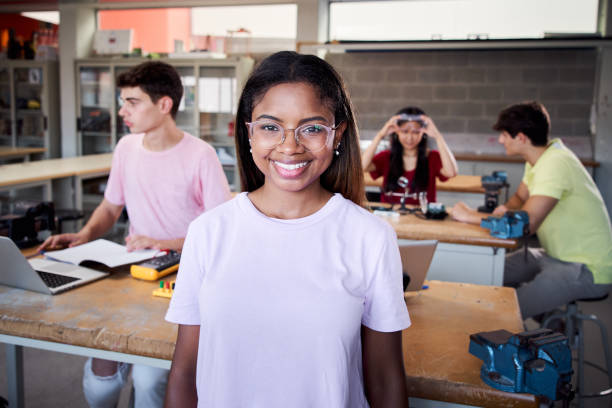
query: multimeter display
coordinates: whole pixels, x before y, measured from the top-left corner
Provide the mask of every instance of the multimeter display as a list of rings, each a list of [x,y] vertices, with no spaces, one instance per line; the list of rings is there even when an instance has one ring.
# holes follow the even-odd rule
[[[157,280],[162,277],[177,271],[179,266],[180,258],[180,253],[171,250],[168,254],[152,258],[139,264],[132,265],[130,271],[132,276],[136,278],[150,281]]]

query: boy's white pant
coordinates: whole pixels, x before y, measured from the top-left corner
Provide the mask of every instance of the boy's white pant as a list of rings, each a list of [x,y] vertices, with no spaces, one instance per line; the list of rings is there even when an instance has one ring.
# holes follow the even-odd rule
[[[104,377],[95,375],[91,369],[92,360],[90,357],[86,362],[84,367],[83,388],[86,400],[91,408],[114,408],[118,403],[120,392],[127,380],[130,364],[122,363],[118,363],[118,371],[113,375]],[[132,375],[134,390],[134,408],[152,408],[163,407],[164,400],[169,371],[165,369],[141,365],[133,365],[132,371]]]

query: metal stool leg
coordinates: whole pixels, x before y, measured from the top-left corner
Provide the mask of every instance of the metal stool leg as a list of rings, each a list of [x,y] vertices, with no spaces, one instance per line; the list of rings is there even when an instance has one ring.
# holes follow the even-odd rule
[[[576,350],[577,356],[576,379],[576,395],[579,408],[584,408],[586,389],[584,368],[585,364],[584,349],[584,321],[590,321],[595,323],[599,328],[601,336],[609,385],[612,389],[612,354],[610,350],[610,343],[606,328],[597,316],[581,314],[575,301],[567,304],[564,311],[555,313],[550,316],[542,323],[542,327],[548,327],[553,320],[558,319],[563,319],[565,323],[565,334],[568,340],[569,345],[572,350]]]
[[[577,373],[577,388],[576,392],[578,396],[578,404],[579,408],[584,408],[584,399],[581,395],[585,394],[584,369],[584,350],[583,327],[582,320],[580,319],[578,314],[574,314],[573,319],[575,326],[575,331],[574,335],[576,340],[578,360]]]
[[[133,385],[132,386],[130,390],[130,395],[128,403],[128,408],[134,408],[135,400],[135,391]]]
[[[611,353],[609,347],[610,344],[606,328],[598,317],[594,315],[586,315],[578,314],[578,318],[582,320],[587,320],[595,323],[599,327],[602,340],[603,344],[604,355],[606,362],[606,367],[608,376],[609,386],[612,387],[612,358]]]

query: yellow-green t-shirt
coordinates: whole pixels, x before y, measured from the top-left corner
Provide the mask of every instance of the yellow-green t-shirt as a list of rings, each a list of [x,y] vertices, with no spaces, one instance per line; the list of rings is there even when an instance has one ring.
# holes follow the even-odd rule
[[[559,200],[537,230],[537,237],[548,255],[566,262],[584,263],[593,274],[595,283],[601,284],[612,283],[612,230],[609,216],[600,193],[592,179],[577,157],[558,139],[554,139],[549,142],[545,151],[533,166],[526,162],[523,183],[527,186],[530,196],[539,195],[552,197]]]

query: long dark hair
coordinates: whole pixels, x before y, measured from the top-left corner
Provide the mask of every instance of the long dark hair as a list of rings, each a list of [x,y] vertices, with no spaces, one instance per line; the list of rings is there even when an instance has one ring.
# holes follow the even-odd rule
[[[235,136],[242,191],[251,192],[262,186],[265,178],[263,174],[257,167],[250,152],[248,128],[245,123],[251,121],[253,108],[263,97],[268,90],[277,85],[287,83],[305,83],[313,87],[318,93],[320,100],[333,112],[336,126],[344,121],[347,125],[340,141],[338,156],[334,155],[333,161],[320,178],[321,185],[330,192],[342,194],[346,198],[362,206],[365,195],[358,134],[351,103],[341,77],[329,63],[315,56],[299,54],[291,51],[282,51],[265,58],[253,71],[246,82],[240,98],[236,117]]]
[[[386,191],[395,191],[399,187],[397,183],[398,179],[404,174],[405,170],[403,162],[403,155],[404,149],[399,139],[398,133],[393,132],[391,136],[390,161],[389,170],[387,177],[387,182],[383,189]],[[410,192],[421,191],[427,191],[429,180],[429,172],[427,148],[427,134],[423,134],[423,137],[417,147],[417,163],[415,171],[415,176],[411,183],[410,188]],[[424,111],[417,107],[405,107],[397,112],[396,115],[402,114],[413,115],[425,115]]]

